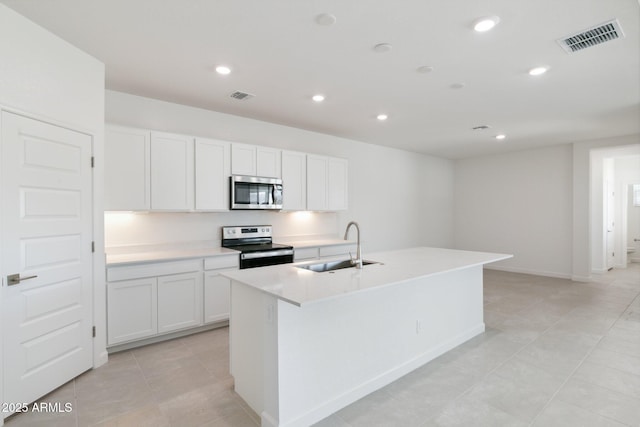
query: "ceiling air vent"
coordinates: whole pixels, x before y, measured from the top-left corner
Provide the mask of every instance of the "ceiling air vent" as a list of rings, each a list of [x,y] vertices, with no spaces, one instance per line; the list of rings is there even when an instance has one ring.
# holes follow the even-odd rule
[[[556,40],[567,53],[571,53],[609,41],[625,37],[617,18],[605,23],[582,31],[562,39]]]
[[[246,100],[250,99],[254,97],[254,95],[247,93],[239,91],[236,91],[232,93],[231,92],[230,97],[237,100]]]

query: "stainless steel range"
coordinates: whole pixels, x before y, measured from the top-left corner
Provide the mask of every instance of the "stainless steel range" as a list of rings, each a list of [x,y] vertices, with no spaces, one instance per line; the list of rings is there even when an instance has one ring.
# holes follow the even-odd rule
[[[261,225],[259,226],[244,226],[222,227],[222,232],[223,236],[222,243],[223,247],[240,251],[240,260],[239,265],[241,269],[265,266],[288,263],[292,263],[294,259],[294,248],[290,246],[273,243],[272,238],[272,227],[269,225]]]

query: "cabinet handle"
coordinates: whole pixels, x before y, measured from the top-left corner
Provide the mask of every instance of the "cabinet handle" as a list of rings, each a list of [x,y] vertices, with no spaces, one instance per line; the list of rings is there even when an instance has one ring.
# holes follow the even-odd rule
[[[8,287],[9,286],[16,285],[18,284],[22,281],[31,279],[39,277],[36,275],[28,276],[24,277],[20,277],[20,274],[12,274],[7,276]]]

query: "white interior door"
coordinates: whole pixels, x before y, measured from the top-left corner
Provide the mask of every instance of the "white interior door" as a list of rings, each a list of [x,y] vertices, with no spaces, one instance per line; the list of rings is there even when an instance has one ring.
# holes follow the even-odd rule
[[[606,230],[606,261],[607,269],[613,269],[615,262],[615,198],[614,187],[613,183],[609,181],[605,181],[606,201],[606,218],[605,222]]]
[[[2,304],[4,375],[4,401],[30,403],[92,367],[92,205],[91,136],[3,111],[1,144],[2,262]],[[21,279],[11,279],[10,275],[18,275]]]

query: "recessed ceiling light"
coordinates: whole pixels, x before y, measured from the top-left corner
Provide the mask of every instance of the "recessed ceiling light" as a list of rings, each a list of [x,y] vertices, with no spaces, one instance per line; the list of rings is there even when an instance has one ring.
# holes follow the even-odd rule
[[[382,43],[375,45],[373,48],[374,51],[378,53],[385,53],[391,51],[392,47],[392,45],[388,43]]]
[[[417,72],[419,73],[426,74],[432,72],[434,68],[432,66],[428,66],[424,65],[426,66],[421,66],[416,69]]]
[[[465,83],[459,82],[460,83],[455,83],[450,85],[450,88],[453,89],[460,89],[465,87]]]
[[[497,16],[486,16],[488,17],[483,17],[476,20],[473,27],[476,32],[485,32],[490,30],[496,26],[500,22],[500,18]]]
[[[534,76],[542,75],[548,71],[549,67],[542,66],[540,67],[535,67],[528,71],[529,75]]]
[[[327,26],[328,26],[332,25],[336,23],[336,19],[335,15],[330,14],[326,13],[324,13],[316,16],[315,21],[318,25]]]
[[[226,75],[230,74],[231,70],[228,66],[220,65],[222,66],[217,66],[216,69],[215,69],[217,73],[222,75]]]
[[[506,135],[504,134],[499,134],[495,136],[495,139],[500,140],[504,140],[506,137]]]
[[[312,100],[318,103],[321,102],[325,100],[325,96],[321,94],[317,94],[312,97]]]
[[[388,119],[388,115],[386,114],[380,114],[375,118],[380,121],[384,121]]]

